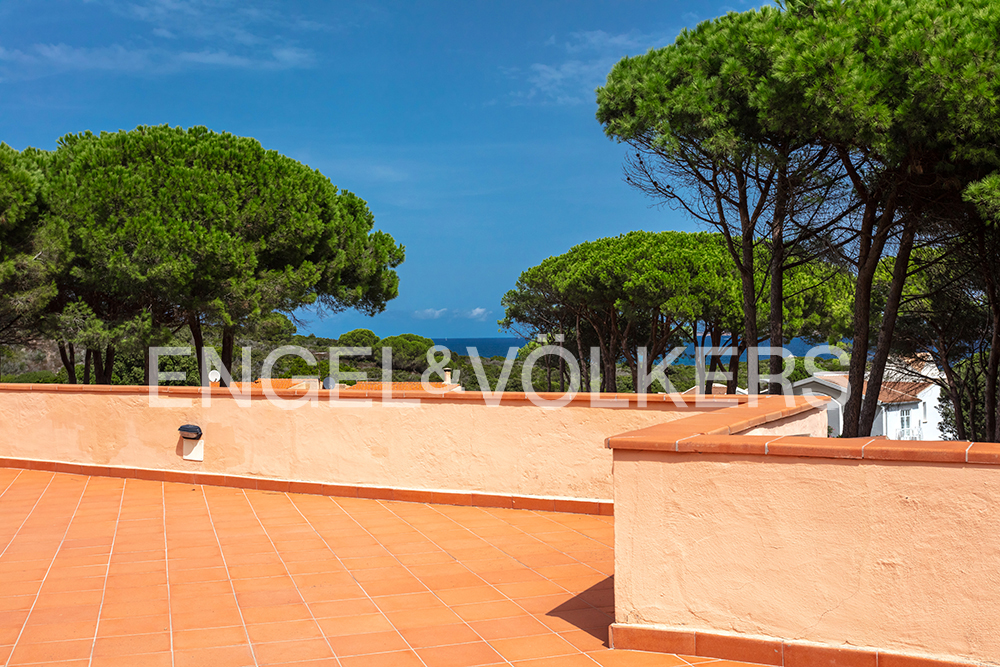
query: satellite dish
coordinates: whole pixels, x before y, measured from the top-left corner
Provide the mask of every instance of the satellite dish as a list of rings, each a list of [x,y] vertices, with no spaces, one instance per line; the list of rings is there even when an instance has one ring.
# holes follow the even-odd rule
[[[216,382],[220,381],[221,375],[219,371],[214,369],[209,372],[209,378],[210,382]]]

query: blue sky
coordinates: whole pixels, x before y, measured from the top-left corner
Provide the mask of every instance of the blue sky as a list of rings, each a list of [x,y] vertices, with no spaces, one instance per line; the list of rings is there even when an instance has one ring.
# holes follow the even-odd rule
[[[669,44],[681,29],[739,7],[712,2],[544,2],[272,2],[212,0],[48,0],[44,3],[0,2],[0,139],[15,148],[54,148],[58,137],[70,132],[130,129],[142,124],[198,125],[246,136],[322,171],[336,184],[367,199],[378,226],[406,246],[407,261],[400,267],[400,293],[383,314],[370,318],[351,311],[321,318],[306,312],[300,332],[332,337],[359,326],[383,335],[411,332],[434,337],[497,336],[501,297],[525,269],[580,242],[633,230],[695,229],[680,213],[657,209],[621,180],[623,147],[605,138],[595,118],[594,90],[619,58]]]

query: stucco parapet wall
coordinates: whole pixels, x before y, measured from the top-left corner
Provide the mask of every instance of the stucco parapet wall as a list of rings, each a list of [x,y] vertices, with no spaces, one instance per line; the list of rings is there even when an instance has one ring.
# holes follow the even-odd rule
[[[59,473],[226,487],[277,492],[451,505],[544,511],[613,516],[613,503],[599,500],[584,500],[573,498],[552,498],[453,491],[442,491],[341,484],[330,484],[280,479],[180,471],[81,464],[27,459],[0,458],[0,468],[49,471]]]
[[[817,397],[788,397],[798,402],[789,406],[784,397],[759,398],[757,405],[739,405],[610,437],[605,441],[609,448],[619,450],[640,450],[664,452],[720,454],[910,462],[965,463],[1000,465],[1000,443],[978,443],[966,441],[895,441],[882,438],[827,438],[792,435],[751,435],[743,432],[774,422],[815,410]]]
[[[241,391],[218,387],[176,386],[155,387],[155,395],[164,398],[193,398],[204,397],[266,400],[273,397],[291,400],[314,395],[319,401],[346,400],[430,400],[445,403],[481,403],[489,405],[532,405],[558,402],[567,407],[586,406],[628,409],[644,408],[673,411],[691,410],[700,412],[719,410],[747,402],[747,396],[698,396],[675,394],[593,393],[580,392],[572,395],[555,392],[539,392],[532,394],[521,392],[508,392],[492,393],[476,391],[394,391],[390,392],[348,389],[339,391],[318,389],[267,389],[255,388]],[[145,396],[151,393],[151,387],[128,385],[93,385],[0,383],[0,392],[91,393]]]

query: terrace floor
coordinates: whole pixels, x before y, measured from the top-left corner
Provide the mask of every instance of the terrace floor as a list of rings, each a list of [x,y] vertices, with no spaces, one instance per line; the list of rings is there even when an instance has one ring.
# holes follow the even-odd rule
[[[607,628],[613,618],[613,521],[610,517],[351,499],[5,469],[0,469],[0,665],[183,667],[263,665],[370,667],[457,667],[498,664],[522,667],[739,665],[730,661],[606,649]]]

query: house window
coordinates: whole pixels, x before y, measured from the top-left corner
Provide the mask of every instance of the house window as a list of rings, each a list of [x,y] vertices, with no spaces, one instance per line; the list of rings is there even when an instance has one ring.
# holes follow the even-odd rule
[[[927,420],[927,404],[926,402],[922,404],[922,419],[925,423]]]
[[[911,409],[902,409],[900,415],[901,425],[901,429],[906,430],[910,429],[911,425],[911,415],[910,417]]]

